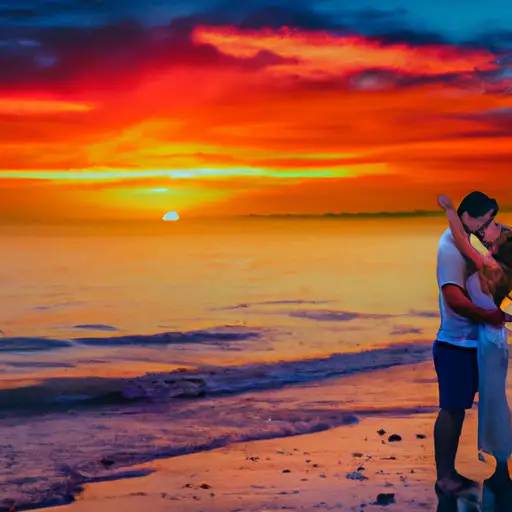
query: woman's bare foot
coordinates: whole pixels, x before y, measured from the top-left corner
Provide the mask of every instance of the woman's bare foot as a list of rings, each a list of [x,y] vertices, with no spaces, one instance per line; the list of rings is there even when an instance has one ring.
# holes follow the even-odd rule
[[[494,491],[503,489],[510,486],[512,482],[508,473],[508,471],[496,471],[490,478],[485,481],[485,484],[490,487]]]

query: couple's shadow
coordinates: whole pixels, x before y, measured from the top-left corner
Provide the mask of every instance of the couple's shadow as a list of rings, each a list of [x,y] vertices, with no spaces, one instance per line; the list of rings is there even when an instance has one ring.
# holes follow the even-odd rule
[[[438,493],[437,495],[438,501],[437,512],[512,512],[512,483],[497,487],[490,485],[485,481],[481,490],[466,491],[457,496]]]

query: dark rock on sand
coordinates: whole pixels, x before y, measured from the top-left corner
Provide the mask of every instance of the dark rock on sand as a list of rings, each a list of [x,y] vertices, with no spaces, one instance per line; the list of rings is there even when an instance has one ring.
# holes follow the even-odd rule
[[[426,437],[426,435],[424,434],[416,434],[416,438],[419,439],[425,439]]]
[[[291,470],[287,469],[284,469],[283,468],[282,473],[291,473]]]
[[[393,434],[388,438],[388,442],[397,442],[402,441],[402,437],[400,435],[396,434]]]
[[[377,431],[378,435],[383,436],[387,433],[386,432],[384,429],[381,429]]]
[[[205,490],[213,488],[208,484],[206,483],[202,483],[200,486],[201,489],[205,489]]]
[[[377,497],[375,503],[377,505],[386,506],[395,503],[395,494],[393,493],[379,493]]]
[[[368,478],[360,472],[358,471],[354,471],[356,472],[348,473],[346,474],[346,478],[350,480],[359,480],[359,481],[363,480],[367,480]]]

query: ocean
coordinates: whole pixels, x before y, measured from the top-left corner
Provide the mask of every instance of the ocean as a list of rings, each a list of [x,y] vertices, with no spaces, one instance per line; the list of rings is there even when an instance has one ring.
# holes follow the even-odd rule
[[[446,226],[442,218],[416,217],[395,219],[253,218],[225,220],[184,220],[169,224],[125,226],[1,226],[1,254],[0,423],[0,511],[14,503],[19,510],[70,502],[82,483],[129,476],[131,466],[139,462],[200,451],[240,441],[313,432],[356,422],[361,415],[408,414],[436,410],[435,382],[429,373],[432,343],[438,324],[435,260],[438,239]],[[392,373],[396,367],[410,367],[410,383],[393,382]]]

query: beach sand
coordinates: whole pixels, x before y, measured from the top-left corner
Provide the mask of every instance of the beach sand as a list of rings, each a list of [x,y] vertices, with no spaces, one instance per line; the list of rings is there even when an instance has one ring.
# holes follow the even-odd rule
[[[435,477],[432,440],[433,414],[419,414],[402,417],[372,417],[361,420],[359,424],[341,427],[318,433],[277,439],[235,444],[225,448],[139,465],[136,470],[155,470],[150,476],[98,483],[88,485],[73,504],[45,510],[57,512],[158,512],[162,511],[191,512],[266,512],[286,510],[308,511],[323,510],[416,511],[435,510],[436,503],[433,487]],[[476,409],[469,413],[461,441],[457,465],[460,472],[481,481],[492,473],[492,466],[478,461],[476,446]],[[392,503],[379,505],[379,493],[384,495]],[[402,439],[391,443],[389,437],[395,433]]]

